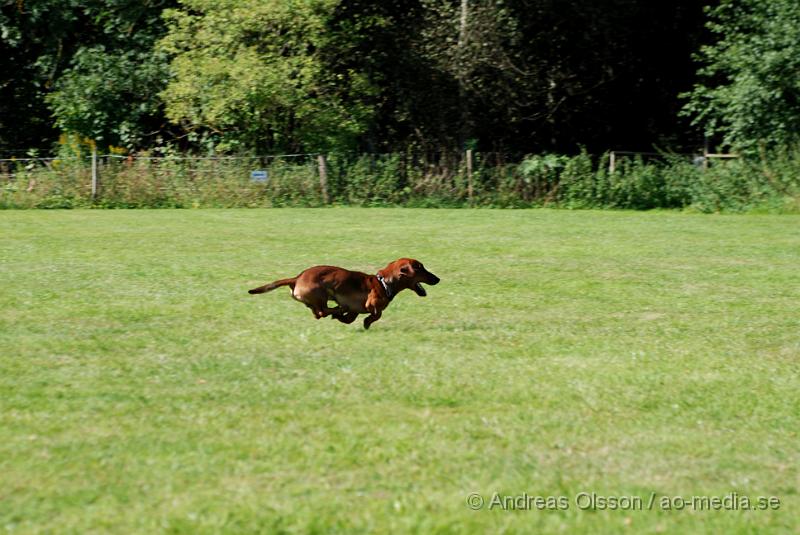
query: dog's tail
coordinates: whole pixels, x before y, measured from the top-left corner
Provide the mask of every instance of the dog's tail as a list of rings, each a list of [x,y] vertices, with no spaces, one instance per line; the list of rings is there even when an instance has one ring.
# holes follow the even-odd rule
[[[273,290],[279,287],[286,286],[291,286],[294,290],[294,285],[298,277],[292,277],[294,278],[281,279],[256,288],[252,289],[247,292],[250,294],[258,294],[268,292]]]

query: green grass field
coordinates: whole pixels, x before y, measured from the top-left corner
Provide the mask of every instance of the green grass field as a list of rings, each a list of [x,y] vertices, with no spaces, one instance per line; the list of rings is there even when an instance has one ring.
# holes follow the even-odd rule
[[[0,532],[115,533],[621,533],[729,533],[798,532],[800,518],[800,216],[707,216],[672,213],[375,209],[0,211]],[[372,272],[398,256],[415,256],[443,280],[423,298],[404,291],[371,329],[316,319],[284,289],[254,297],[246,289],[322,262]],[[777,497],[778,510],[662,510],[664,497],[731,496]],[[493,496],[565,497],[569,509],[511,511],[492,505]],[[644,510],[580,509],[575,497],[584,491],[604,497],[641,496]],[[473,511],[466,502],[471,492],[483,495],[483,508]]]

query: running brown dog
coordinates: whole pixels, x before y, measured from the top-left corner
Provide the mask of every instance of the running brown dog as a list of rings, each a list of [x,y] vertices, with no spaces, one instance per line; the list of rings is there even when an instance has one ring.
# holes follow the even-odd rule
[[[290,286],[293,298],[303,303],[310,308],[317,319],[329,316],[343,323],[350,324],[361,314],[369,314],[364,321],[365,329],[380,318],[383,310],[387,307],[395,295],[405,289],[413,289],[421,298],[427,295],[422,283],[436,285],[441,281],[437,276],[427,270],[419,261],[409,258],[402,258],[390,263],[373,275],[332,266],[317,266],[306,269],[296,277],[278,280],[254,289],[249,290],[250,295],[268,292],[282,286]],[[328,301],[335,301],[338,306],[334,308],[328,307]]]

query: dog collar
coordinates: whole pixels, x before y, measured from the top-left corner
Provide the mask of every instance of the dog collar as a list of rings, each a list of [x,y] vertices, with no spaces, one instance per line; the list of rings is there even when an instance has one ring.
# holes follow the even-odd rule
[[[393,294],[391,290],[386,282],[384,278],[381,274],[377,274],[376,276],[384,290],[386,294],[387,298],[391,300],[393,296]]]

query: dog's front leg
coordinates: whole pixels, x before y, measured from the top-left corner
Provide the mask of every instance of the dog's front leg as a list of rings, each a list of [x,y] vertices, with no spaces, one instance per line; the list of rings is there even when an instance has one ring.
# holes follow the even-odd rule
[[[363,324],[365,329],[369,329],[370,325],[376,321],[381,318],[381,311],[379,310],[373,309],[372,313],[365,319]]]
[[[365,319],[363,324],[365,329],[369,329],[370,325],[379,319],[380,319],[383,306],[381,306],[380,300],[376,291],[372,290],[368,296],[365,305],[366,310],[371,314]]]

